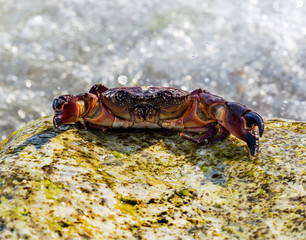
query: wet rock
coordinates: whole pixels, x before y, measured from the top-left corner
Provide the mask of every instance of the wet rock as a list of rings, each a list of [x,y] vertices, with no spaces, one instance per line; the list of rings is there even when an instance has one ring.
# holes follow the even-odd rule
[[[254,158],[249,155],[245,143],[233,137],[214,145],[200,147],[182,139],[176,133],[169,131],[156,132],[152,131],[106,132],[98,132],[78,130],[73,126],[69,126],[63,131],[52,127],[51,117],[44,117],[27,125],[0,145],[0,193],[0,238],[17,239],[23,238],[38,239],[99,239],[103,238],[118,239],[221,239],[232,238],[255,239],[302,239],[305,234],[305,206],[306,196],[305,185],[306,123],[281,120],[266,120],[266,132],[261,140],[260,154]]]

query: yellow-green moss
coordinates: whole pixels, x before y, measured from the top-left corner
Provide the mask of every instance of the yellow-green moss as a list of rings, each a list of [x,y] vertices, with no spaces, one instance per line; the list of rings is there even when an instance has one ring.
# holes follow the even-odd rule
[[[128,156],[124,154],[117,151],[112,151],[112,154],[117,158],[125,158]]]

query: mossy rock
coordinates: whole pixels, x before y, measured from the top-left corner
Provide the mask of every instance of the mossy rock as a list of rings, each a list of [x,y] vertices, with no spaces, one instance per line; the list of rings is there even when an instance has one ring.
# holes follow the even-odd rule
[[[133,130],[126,132],[111,131],[101,132],[79,130],[73,126],[68,126],[63,130],[53,129],[51,117],[45,117],[29,124],[14,134],[5,142],[0,143],[0,231],[0,239],[237,239],[303,239],[306,233],[305,226],[305,193],[306,123],[281,120],[266,120],[266,131],[260,141],[260,153],[255,157],[251,157],[248,153],[245,143],[233,137],[216,144],[207,146],[198,146],[179,137],[174,131],[140,131]]]

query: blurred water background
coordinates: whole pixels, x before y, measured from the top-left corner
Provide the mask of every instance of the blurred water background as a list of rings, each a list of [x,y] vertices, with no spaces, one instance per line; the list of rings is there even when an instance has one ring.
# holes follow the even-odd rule
[[[230,0],[152,0],[148,1],[136,0],[54,0],[50,1],[32,0],[0,0],[0,140],[29,121],[52,113],[52,100],[62,94],[87,92],[94,83],[102,83],[109,87],[144,85],[173,86],[191,90],[202,87],[231,101],[237,101],[252,107],[265,117],[279,117],[306,121],[306,0]]]

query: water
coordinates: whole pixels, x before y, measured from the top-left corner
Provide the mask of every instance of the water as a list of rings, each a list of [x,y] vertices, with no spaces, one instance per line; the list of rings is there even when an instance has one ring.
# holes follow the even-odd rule
[[[162,1],[120,0],[104,1],[82,0],[55,0],[51,1],[31,0],[19,1],[15,0],[0,0],[0,139],[5,137],[31,120],[43,116],[52,114],[52,100],[62,94],[71,93],[75,94],[88,91],[94,83],[103,83],[108,87],[122,86],[149,85],[174,86],[189,90],[205,88],[229,100],[241,102],[253,108],[265,117],[280,117],[299,120],[306,120],[306,1],[298,0],[251,0],[247,1],[203,0],[174,0]]]

